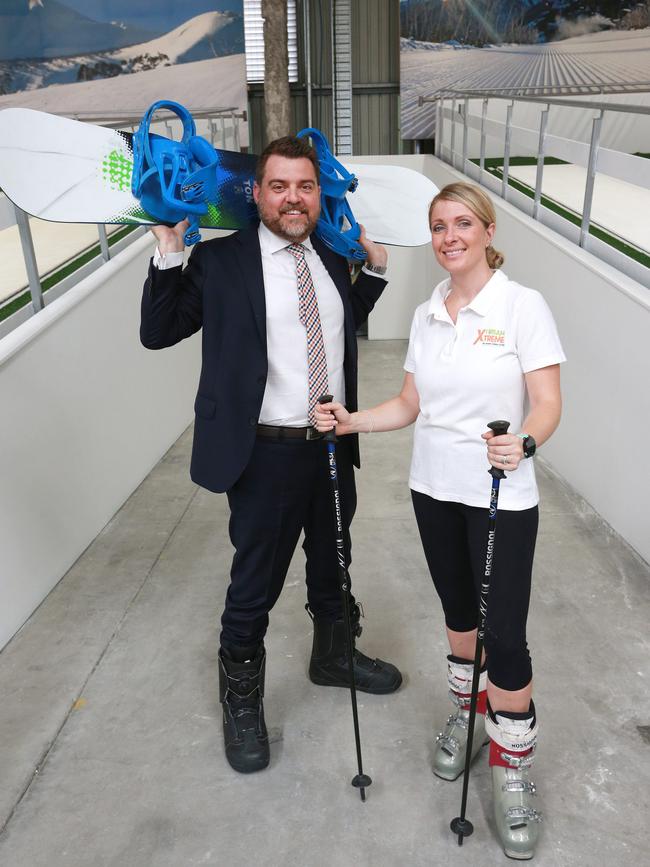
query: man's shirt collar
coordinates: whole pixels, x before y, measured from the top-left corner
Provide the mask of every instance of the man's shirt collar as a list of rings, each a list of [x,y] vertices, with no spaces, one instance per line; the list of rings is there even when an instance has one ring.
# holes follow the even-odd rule
[[[272,232],[262,221],[259,225],[259,235],[260,245],[263,252],[272,255],[286,248],[291,244],[296,242],[289,241]],[[309,236],[304,241],[300,242],[307,252],[315,252]]]

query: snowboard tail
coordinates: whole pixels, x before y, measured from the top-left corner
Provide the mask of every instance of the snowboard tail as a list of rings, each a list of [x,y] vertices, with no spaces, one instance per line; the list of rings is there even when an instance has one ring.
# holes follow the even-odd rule
[[[15,205],[35,217],[58,222],[152,225],[162,222],[146,210],[131,191],[134,161],[133,133],[100,127],[28,109],[12,108],[0,111],[0,187]],[[221,149],[218,154],[217,194],[214,200],[207,203],[207,212],[199,217],[199,226],[206,228],[239,229],[248,226],[258,218],[253,196],[256,156]]]

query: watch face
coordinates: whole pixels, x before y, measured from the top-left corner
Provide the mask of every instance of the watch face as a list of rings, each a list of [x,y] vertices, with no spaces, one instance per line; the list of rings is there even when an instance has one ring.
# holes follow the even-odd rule
[[[536,442],[532,436],[528,435],[524,441],[524,455],[527,459],[531,457],[536,453]]]

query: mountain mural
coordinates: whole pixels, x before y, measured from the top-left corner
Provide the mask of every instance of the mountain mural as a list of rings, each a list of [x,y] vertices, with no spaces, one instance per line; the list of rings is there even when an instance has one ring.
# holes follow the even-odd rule
[[[471,3],[466,0],[400,0],[401,34],[406,39],[437,43],[447,41],[455,41],[462,44],[480,46],[485,44],[546,42],[610,28],[631,29],[650,26],[650,4],[646,2],[621,3],[617,0],[475,0]]]
[[[0,94],[6,94],[49,86],[111,77],[154,69],[160,66],[167,66],[244,53],[243,19],[241,15],[229,12],[207,12],[190,19],[163,36],[108,51],[91,52],[64,57],[59,56],[41,59],[21,59],[10,62],[0,62]]]

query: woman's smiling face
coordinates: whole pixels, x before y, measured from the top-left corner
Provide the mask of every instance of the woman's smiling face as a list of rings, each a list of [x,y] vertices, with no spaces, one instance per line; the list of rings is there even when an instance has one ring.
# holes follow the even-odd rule
[[[494,223],[486,228],[478,217],[465,204],[448,200],[441,200],[436,203],[431,215],[432,246],[437,259],[441,266],[451,274],[468,273],[487,262],[485,251],[491,240],[494,233]]]

